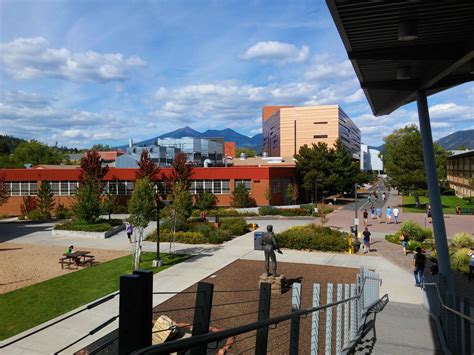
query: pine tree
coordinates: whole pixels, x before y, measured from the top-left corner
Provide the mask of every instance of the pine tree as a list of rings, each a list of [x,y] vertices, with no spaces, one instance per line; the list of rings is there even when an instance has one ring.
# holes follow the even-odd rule
[[[37,193],[37,208],[40,212],[43,218],[51,218],[51,210],[53,209],[54,203],[53,194],[49,183],[45,181],[42,181]]]
[[[251,198],[250,197],[249,192],[245,186],[244,184],[240,183],[234,190],[231,195],[231,206],[233,207],[240,208],[251,207],[253,206],[253,202]]]

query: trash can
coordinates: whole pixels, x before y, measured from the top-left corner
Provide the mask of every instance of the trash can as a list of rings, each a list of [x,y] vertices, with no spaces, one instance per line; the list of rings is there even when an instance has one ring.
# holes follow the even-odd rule
[[[255,231],[257,232],[254,232],[254,250],[263,250],[263,246],[260,244],[262,236],[263,238],[263,232],[259,231]]]

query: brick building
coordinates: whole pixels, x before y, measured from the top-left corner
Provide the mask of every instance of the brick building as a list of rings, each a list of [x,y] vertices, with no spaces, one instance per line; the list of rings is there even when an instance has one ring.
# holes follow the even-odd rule
[[[277,205],[288,203],[285,192],[289,183],[295,182],[295,166],[242,166],[240,167],[229,167],[195,168],[191,179],[190,193],[199,194],[205,191],[213,193],[217,198],[217,206],[229,206],[231,202],[231,194],[236,186],[242,182],[249,190],[250,194],[258,206],[268,205],[265,195],[266,188],[271,188],[273,197],[269,204]],[[69,208],[73,203],[76,190],[79,184],[80,168],[63,169],[55,168],[41,169],[0,169],[0,176],[3,176],[10,190],[10,197],[6,203],[0,206],[0,215],[20,215],[24,196],[35,196],[42,181],[48,181],[54,194],[55,206],[60,203]],[[133,190],[136,169],[128,169],[110,168],[103,180],[104,189],[118,196],[120,203],[125,204],[128,200]],[[171,172],[172,168],[161,168],[157,181],[163,181]]]

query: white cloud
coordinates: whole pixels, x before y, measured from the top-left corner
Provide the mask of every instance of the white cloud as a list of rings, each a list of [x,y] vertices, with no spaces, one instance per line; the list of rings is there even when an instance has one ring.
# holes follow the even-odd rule
[[[55,49],[50,47],[49,42],[44,38],[39,37],[35,38],[18,38],[10,42],[0,43],[1,61],[5,70],[13,79],[22,80],[46,77],[83,82],[98,82],[121,81],[128,79],[131,70],[146,64],[140,57],[132,56],[127,58],[120,54],[114,54],[110,53],[102,54],[92,51],[81,53],[72,53],[65,48]]]
[[[349,78],[351,77],[355,78],[355,73],[352,66],[351,62],[349,60],[339,61],[332,57],[326,54],[315,58],[315,62],[306,72],[304,77],[308,80],[313,80]]]
[[[449,102],[451,103],[443,103],[434,105],[429,108],[430,118],[436,120],[442,119],[446,119],[452,121],[465,121],[474,119],[474,109],[472,105],[470,106],[459,105],[455,103]]]
[[[268,41],[266,42],[259,42],[247,49],[241,56],[242,59],[249,60],[257,59],[265,61],[273,60],[284,63],[299,62],[304,62],[309,59],[310,51],[309,47],[304,45],[299,48],[292,44],[275,41]]]

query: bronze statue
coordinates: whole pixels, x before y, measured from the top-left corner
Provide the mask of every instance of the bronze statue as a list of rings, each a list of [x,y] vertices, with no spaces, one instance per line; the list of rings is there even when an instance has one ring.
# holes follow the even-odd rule
[[[276,272],[277,268],[277,263],[276,259],[275,250],[282,255],[282,252],[279,247],[278,242],[273,232],[273,226],[268,224],[267,231],[263,235],[260,242],[263,247],[265,258],[265,267],[267,276],[278,276]],[[271,260],[272,264],[271,273],[270,271],[270,258]]]

